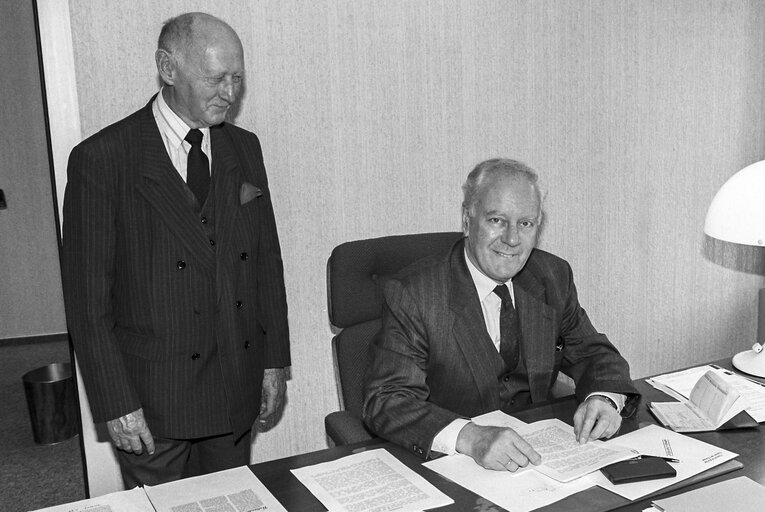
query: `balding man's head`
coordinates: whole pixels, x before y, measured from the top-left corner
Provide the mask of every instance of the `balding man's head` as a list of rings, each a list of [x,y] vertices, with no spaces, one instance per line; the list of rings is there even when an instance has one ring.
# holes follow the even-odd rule
[[[161,30],[155,59],[160,75],[165,85],[163,96],[170,107],[190,128],[206,127],[222,123],[228,110],[238,97],[244,76],[244,65],[242,44],[235,31],[223,21],[205,13],[186,13],[167,21]]]

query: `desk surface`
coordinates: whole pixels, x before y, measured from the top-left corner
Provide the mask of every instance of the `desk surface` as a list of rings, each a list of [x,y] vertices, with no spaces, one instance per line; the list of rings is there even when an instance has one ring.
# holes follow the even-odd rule
[[[490,508],[491,502],[482,498],[422,466],[422,460],[403,448],[382,440],[375,440],[354,445],[336,447],[250,466],[253,472],[285,507],[288,511],[321,512],[326,510],[321,504],[288,470],[332,460],[364,450],[384,447],[405,464],[421,475],[454,500],[455,504],[433,510],[444,511],[485,510],[505,510],[498,507]],[[739,454],[737,460],[744,464],[743,469],[713,478],[702,483],[687,486],[666,496],[737,476],[745,476],[765,485],[765,430],[761,428],[692,434],[693,437]],[[556,417],[570,423],[576,407],[574,397],[557,400],[516,414],[521,421],[530,422]],[[653,401],[667,401],[668,397],[640,379],[634,383],[644,397],[636,415],[623,422],[621,433],[626,433],[656,421],[647,410],[646,403]],[[650,504],[651,498],[623,505],[619,510],[630,511],[641,511]],[[729,359],[715,362],[720,366],[731,368]]]

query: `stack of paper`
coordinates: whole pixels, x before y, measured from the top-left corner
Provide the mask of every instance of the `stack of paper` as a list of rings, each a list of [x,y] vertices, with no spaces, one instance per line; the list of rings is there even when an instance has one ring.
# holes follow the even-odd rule
[[[182,510],[189,511],[237,511],[286,512],[286,510],[246,466],[231,469],[196,477],[189,478],[155,486],[146,486],[68,504],[42,509],[36,512],[178,512]]]
[[[679,401],[688,401],[694,387],[702,376],[711,371],[718,375],[736,391],[744,400],[747,404],[746,412],[758,423],[765,422],[765,384],[756,380],[746,377],[715,365],[711,364],[670,373],[651,378],[647,378],[646,382],[654,387]]]
[[[384,449],[375,449],[354,454],[332,461],[290,470],[327,509],[336,512],[375,512],[415,510],[420,511],[452,504],[454,501],[401,462]]]
[[[596,485],[631,500],[638,499],[701,473],[735,458],[737,454],[655,425],[651,425],[603,443],[592,444],[615,452],[678,458],[679,463],[673,465],[677,472],[677,477],[643,482],[614,485],[595,468],[603,467],[595,462],[591,464],[585,476],[564,482],[541,473],[538,469],[554,460],[555,454],[542,454],[543,465],[524,469],[514,473],[484,469],[466,455],[456,454],[430,461],[424,465],[477,494],[513,512],[526,512],[555,502]],[[503,414],[494,412],[490,415],[492,422],[487,423],[483,417],[474,418],[475,423],[510,425],[519,432],[543,432],[549,425],[545,423],[526,425],[516,420],[502,420]],[[570,439],[574,439],[573,428],[566,425]],[[574,466],[576,459],[570,458],[567,462]]]
[[[765,506],[765,487],[746,477],[738,477],[691,491],[665,499],[653,500],[654,509],[664,512],[683,512],[687,511],[702,512],[717,512],[729,510],[739,512],[761,512]]]
[[[709,370],[698,379],[691,392],[688,400],[683,399],[678,402],[654,402],[649,404],[650,409],[663,425],[679,432],[696,432],[717,430],[730,420],[742,413],[746,416],[746,422],[741,420],[737,426],[757,426],[756,422],[743,412],[749,408],[748,402],[721,373]]]

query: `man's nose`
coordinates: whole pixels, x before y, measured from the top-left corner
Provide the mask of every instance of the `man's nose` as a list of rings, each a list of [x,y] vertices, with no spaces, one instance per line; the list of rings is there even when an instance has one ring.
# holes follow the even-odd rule
[[[504,244],[511,246],[515,246],[520,243],[519,232],[517,226],[513,225],[508,225],[507,229],[505,229],[502,235],[501,239]]]
[[[238,86],[234,83],[232,79],[227,79],[220,83],[219,93],[220,97],[232,104],[236,99]]]

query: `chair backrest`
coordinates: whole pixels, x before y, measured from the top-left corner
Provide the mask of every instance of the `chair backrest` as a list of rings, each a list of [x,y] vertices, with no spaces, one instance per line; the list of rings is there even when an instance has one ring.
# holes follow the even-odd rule
[[[463,236],[461,232],[442,232],[391,236],[347,242],[336,247],[328,260],[327,273],[328,311],[331,324],[343,330],[333,338],[333,349],[341,398],[344,409],[360,418],[363,398],[363,382],[365,370],[369,362],[368,347],[380,327],[383,300],[381,286],[386,277],[394,275],[410,264],[424,257],[436,254],[445,254],[456,241]]]

